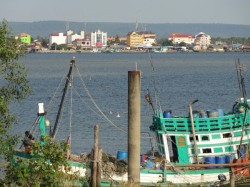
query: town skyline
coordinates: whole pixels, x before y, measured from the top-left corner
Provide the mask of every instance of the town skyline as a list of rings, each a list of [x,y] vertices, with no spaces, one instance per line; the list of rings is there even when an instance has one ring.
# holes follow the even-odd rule
[[[2,5],[0,8],[0,20],[5,19],[10,22],[19,22],[50,21],[88,22],[112,22],[131,23],[135,22],[144,23],[205,23],[228,24],[235,24],[250,25],[250,15],[249,13],[250,1],[246,0],[222,0],[218,1],[214,0],[206,1],[194,0],[179,2],[167,0],[147,1],[139,0],[135,1],[129,0],[124,3],[119,3],[115,0],[101,1],[96,0],[90,1],[74,0],[69,3],[63,3],[59,0],[49,1],[48,0],[38,1],[26,0],[25,3],[20,3],[16,0],[9,1],[3,0]]]

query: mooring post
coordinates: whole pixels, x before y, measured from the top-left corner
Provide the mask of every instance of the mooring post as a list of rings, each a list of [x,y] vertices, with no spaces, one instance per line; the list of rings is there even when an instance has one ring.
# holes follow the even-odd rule
[[[230,187],[235,187],[235,175],[233,171],[231,171],[230,176]]]
[[[99,144],[98,146],[99,142],[99,126],[97,125],[95,125],[94,130],[94,146],[93,150],[92,165],[92,169],[91,171],[92,175],[91,186],[93,187],[97,187],[101,185],[97,183],[97,176],[98,178],[97,174],[98,170],[97,166],[98,158]]]
[[[140,114],[140,108],[141,84],[140,71],[129,71],[128,74],[128,181],[129,183],[138,184],[140,183]]]
[[[97,176],[96,181],[97,187],[101,187],[101,180],[102,166],[102,148],[98,148],[98,155],[97,170]]]

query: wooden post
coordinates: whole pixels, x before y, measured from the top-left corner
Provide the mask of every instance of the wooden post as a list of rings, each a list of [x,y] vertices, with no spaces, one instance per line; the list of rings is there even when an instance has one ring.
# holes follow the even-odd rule
[[[140,71],[129,71],[128,74],[128,181],[130,184],[132,183],[136,185],[140,184],[140,97],[141,99],[140,88],[141,84]]]
[[[230,187],[235,187],[235,176],[234,172],[231,171],[230,176]]]
[[[93,187],[97,187],[98,183],[97,185],[97,170],[98,154],[98,150],[99,144],[98,146],[99,140],[99,126],[97,125],[95,125],[94,130],[94,146],[93,151],[92,164],[92,168],[91,172],[92,176],[91,185]]]
[[[97,170],[97,176],[96,181],[97,187],[101,187],[101,180],[102,166],[102,150],[100,147],[98,150],[98,155]]]

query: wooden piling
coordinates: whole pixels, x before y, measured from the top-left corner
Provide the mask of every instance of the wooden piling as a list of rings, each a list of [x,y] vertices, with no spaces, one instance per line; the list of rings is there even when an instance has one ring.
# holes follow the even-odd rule
[[[98,165],[99,159],[98,161],[99,144],[99,126],[97,125],[95,125],[94,130],[94,147],[92,151],[93,155],[92,158],[92,162],[91,179],[92,179],[91,182],[91,186],[94,187],[98,187],[100,186],[100,182],[101,182],[100,176],[98,178],[98,174],[100,175],[100,171],[98,172],[98,167],[99,163]]]
[[[235,187],[235,176],[234,172],[231,172],[230,175],[230,187]]]
[[[140,71],[129,71],[128,74],[128,181],[131,185],[131,183],[135,184],[135,185],[140,183],[140,108],[141,84]]]

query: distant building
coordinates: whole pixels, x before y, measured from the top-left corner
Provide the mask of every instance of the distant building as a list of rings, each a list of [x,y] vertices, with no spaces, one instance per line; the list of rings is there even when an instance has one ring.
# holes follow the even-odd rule
[[[142,45],[143,43],[143,39],[144,39],[142,35],[137,32],[129,32],[127,35],[127,46],[130,47],[135,47],[139,45]]]
[[[103,32],[100,30],[95,31],[97,32],[92,32],[87,35],[86,38],[90,39],[91,42],[91,46],[94,47],[101,47],[99,48],[106,47],[107,45],[107,32]]]
[[[183,42],[190,45],[194,43],[195,38],[196,37],[190,34],[175,33],[171,33],[168,38],[170,40],[172,40],[173,44],[178,44],[182,42]]]
[[[199,48],[202,49],[207,49],[207,48],[211,43],[211,39],[210,35],[208,35],[202,32],[201,32],[199,33],[195,36],[195,38],[194,45],[197,46],[201,47]]]
[[[84,31],[81,31],[80,34],[76,34],[76,32],[74,35],[73,31],[69,30],[66,34],[62,33],[62,32],[54,34],[51,34],[49,40],[49,46],[50,46],[54,43],[56,43],[58,45],[68,45],[72,44],[75,40],[80,39],[84,39]]]
[[[82,31],[78,34],[76,33],[72,33],[74,32],[70,30],[68,31],[67,32],[67,44],[72,44],[73,41],[80,39],[84,39],[85,38],[85,34],[84,31]]]
[[[126,37],[117,36],[119,35],[115,36],[109,36],[108,39],[109,42],[114,44],[114,43],[118,44],[122,44],[123,45],[127,43],[127,37],[125,36]],[[117,40],[118,38],[118,42]]]
[[[143,31],[145,32],[140,32],[140,33],[143,37],[143,44],[146,46],[152,46],[152,45],[156,44],[156,37],[157,37],[155,33],[148,31]]]
[[[31,43],[31,36],[29,34],[25,33],[20,33],[18,37],[19,39],[20,37],[21,42],[25,44],[30,45]]]
[[[60,33],[52,34],[50,35],[49,40],[49,46],[50,48],[52,44],[55,43],[58,45],[62,45],[62,44],[66,45],[67,43],[67,35],[61,32]]]
[[[152,32],[147,31],[141,32],[137,32],[133,31],[135,32],[129,32],[127,35],[127,46],[131,47],[144,46],[151,46],[156,43],[156,34]]]
[[[90,39],[84,38],[86,39],[77,39],[72,42],[72,44],[78,46],[76,47],[80,47],[80,49],[87,49],[91,48],[91,43]]]

